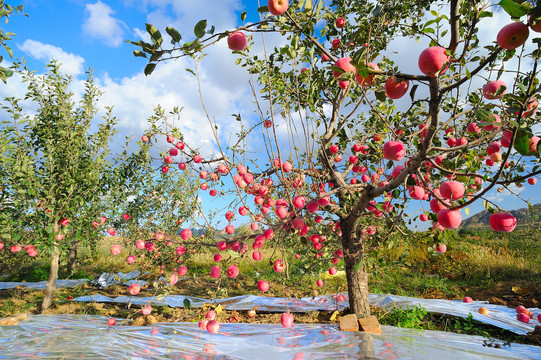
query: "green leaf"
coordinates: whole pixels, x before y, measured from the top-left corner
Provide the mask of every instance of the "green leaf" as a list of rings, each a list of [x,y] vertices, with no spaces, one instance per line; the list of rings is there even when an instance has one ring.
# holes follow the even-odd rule
[[[521,129],[519,131],[515,140],[514,147],[516,151],[522,155],[529,155],[529,146],[530,140],[528,136],[527,132]]]
[[[13,56],[13,52],[10,47],[9,47],[5,45],[4,46],[5,50],[7,51],[11,59]]]
[[[181,34],[174,28],[169,26],[170,27],[166,27],[166,31],[171,38],[172,38],[171,43],[174,44],[180,42],[180,41],[182,38]]]
[[[245,11],[243,11],[240,16],[241,21],[245,21],[247,14],[247,12]]]
[[[270,11],[268,10],[268,6],[262,6],[257,9],[257,11],[261,13]]]
[[[532,213],[533,214],[535,214],[535,209],[533,205],[528,201],[528,206],[530,210]]]
[[[144,74],[147,76],[151,74],[154,70],[156,66],[156,64],[154,63],[148,63],[145,68],[144,70]]]
[[[385,102],[386,100],[385,90],[384,89],[380,89],[375,91],[375,95],[378,101]]]
[[[190,300],[186,298],[183,300],[183,304],[184,308],[190,309],[192,307],[191,304]]]
[[[7,239],[7,240],[11,239],[11,234],[7,233],[3,233],[5,234],[2,234],[2,238]]]
[[[153,43],[159,47],[161,44],[163,40],[161,34],[158,29],[154,26],[150,24],[147,23],[146,25],[146,29],[147,31],[150,35],[153,42]]]
[[[233,258],[238,258],[240,256],[239,253],[232,250],[228,250],[228,254]]]
[[[45,229],[48,234],[52,234],[53,232],[53,226],[51,225],[47,225],[45,228]]]
[[[360,260],[356,265],[355,263],[354,269],[355,271],[359,271],[361,269],[362,263]]]
[[[510,0],[502,0],[497,4],[499,5],[513,18],[519,18],[527,14],[528,11],[530,7],[527,2],[522,2]]]
[[[195,25],[194,30],[194,35],[198,38],[202,38],[205,34],[205,30],[207,26],[207,20],[201,20]]]
[[[494,16],[493,15],[493,13],[488,11],[481,11],[479,14],[479,18],[490,17]]]
[[[139,50],[134,50],[133,52],[134,56],[139,57],[147,58],[145,57],[147,57],[145,53],[143,51]]]
[[[400,197],[400,191],[398,189],[394,189],[392,193],[392,197],[396,199]]]

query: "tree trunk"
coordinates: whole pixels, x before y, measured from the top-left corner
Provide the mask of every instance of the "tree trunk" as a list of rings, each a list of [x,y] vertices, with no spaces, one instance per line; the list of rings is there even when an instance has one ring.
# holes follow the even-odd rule
[[[54,294],[56,287],[56,282],[58,277],[59,257],[59,249],[57,245],[54,245],[53,252],[51,253],[50,264],[50,271],[48,281],[46,287],[46,293],[42,303],[42,312],[47,309],[51,306]]]
[[[368,276],[365,265],[362,262],[357,271],[355,268],[358,262],[354,257],[346,256],[344,256],[346,277],[347,280],[350,311],[355,314],[360,318],[366,317],[370,316],[368,282]],[[365,261],[361,257],[361,262]]]
[[[358,225],[358,219],[349,217],[341,220],[342,238],[342,242],[344,253],[344,260],[348,291],[350,310],[351,313],[355,313],[357,317],[362,318],[370,316],[368,281],[368,275],[366,271],[366,265],[364,257],[364,240],[360,238],[357,231]]]
[[[77,258],[78,242],[74,241],[73,243],[72,241],[71,247],[69,251],[67,262],[67,275],[71,275],[75,269],[77,262]]]
[[[50,271],[48,279],[46,286],[46,292],[45,296],[43,300],[41,309],[42,313],[51,306],[54,294],[56,287],[56,283],[58,276],[59,259],[60,251],[58,246],[55,241],[53,244],[53,250],[50,256]],[[60,226],[56,220],[53,225],[53,234],[59,234]]]

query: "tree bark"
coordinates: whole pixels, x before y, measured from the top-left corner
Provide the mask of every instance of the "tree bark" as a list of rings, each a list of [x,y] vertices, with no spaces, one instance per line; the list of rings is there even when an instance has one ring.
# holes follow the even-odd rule
[[[74,241],[73,243],[72,241],[71,247],[69,251],[67,262],[67,275],[71,275],[75,269],[77,262],[77,258],[78,242]]]
[[[46,293],[42,303],[42,312],[47,309],[51,306],[54,294],[56,287],[56,282],[58,277],[59,257],[59,249],[57,245],[54,245],[53,251],[51,255],[50,262],[51,268],[50,266],[50,271],[48,281],[46,287]]]
[[[53,245],[53,250],[50,256],[50,271],[48,280],[46,286],[46,292],[45,296],[43,300],[41,309],[42,313],[52,305],[53,296],[56,289],[56,282],[58,278],[58,274],[59,260],[60,251],[58,246],[55,242]],[[53,226],[53,234],[58,234],[60,226],[56,220]]]
[[[360,318],[366,317],[370,316],[368,283],[368,274],[367,274],[363,256],[358,257],[345,255],[344,259],[346,276],[348,287],[348,294],[349,298],[350,312],[355,314]],[[360,261],[360,265],[357,271],[355,268]]]
[[[362,238],[359,238],[357,231],[358,223],[358,219],[350,217],[341,220],[342,238],[342,243],[344,251],[344,259],[349,298],[350,312],[355,314],[360,318],[366,317],[370,316],[368,282],[368,275],[366,271],[366,266],[364,256],[364,242]]]

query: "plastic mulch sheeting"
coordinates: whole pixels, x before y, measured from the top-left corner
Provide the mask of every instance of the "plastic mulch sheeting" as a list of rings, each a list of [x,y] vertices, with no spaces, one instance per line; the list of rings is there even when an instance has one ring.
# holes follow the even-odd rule
[[[218,334],[211,335],[207,332],[201,332],[196,323],[164,323],[146,327],[137,327],[118,325],[114,327],[107,326],[107,318],[99,316],[65,315],[36,315],[14,326],[0,327],[0,359],[56,358],[71,359],[75,358],[96,359],[271,359],[419,359],[541,359],[541,348],[527,345],[492,342],[480,337],[433,331],[414,330],[383,326],[382,336],[358,332],[339,332],[336,325],[295,325],[291,328],[283,328],[279,325],[255,324],[221,324]]]
[[[42,289],[46,289],[46,285],[47,281],[41,281],[39,282],[0,282],[0,290],[5,289],[11,289],[15,288],[19,286],[25,287],[29,289],[33,289],[37,290]],[[72,288],[87,283],[90,279],[78,279],[74,280],[57,280],[56,285],[57,288],[66,287]]]
[[[134,296],[124,296],[113,298],[101,295],[94,295],[78,297],[73,301],[128,303],[136,305],[144,305],[148,303],[160,306],[183,307],[185,298],[191,301],[191,307],[201,307],[206,303],[220,304],[228,310],[249,310],[257,306],[259,311],[280,312],[288,311],[295,312],[305,312],[313,310],[326,310],[330,311],[343,309],[348,306],[347,294],[343,294],[342,301],[337,301],[336,296],[328,295],[311,298],[294,299],[263,297],[251,295],[247,295],[213,301],[195,297],[176,295],[169,295],[159,300],[155,298]],[[380,294],[370,294],[370,304],[390,310],[393,306],[405,309],[420,305],[429,312],[451,315],[466,318],[471,312],[473,319],[485,323],[523,335],[534,330],[536,325],[541,325],[534,316],[528,324],[517,321],[515,310],[502,305],[494,305],[483,302],[465,303],[458,301],[434,299],[426,299]],[[489,311],[489,315],[483,315],[478,312],[479,307],[486,307]],[[541,310],[533,308],[528,309],[537,314]]]

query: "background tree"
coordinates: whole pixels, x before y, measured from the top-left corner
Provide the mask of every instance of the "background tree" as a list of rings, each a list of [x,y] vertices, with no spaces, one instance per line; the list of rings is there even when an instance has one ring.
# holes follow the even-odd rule
[[[14,7],[10,5],[3,0],[0,0],[0,20],[4,20],[5,23],[7,23],[10,16],[14,14],[23,14],[23,5],[21,5]],[[11,39],[15,34],[10,32],[6,32],[0,29],[0,46],[2,46],[11,59],[12,55],[12,51],[10,47],[5,43]],[[13,70],[0,66],[0,79],[6,84],[7,79],[13,75]],[[3,56],[0,56],[0,64],[3,60]]]
[[[264,95],[256,97],[258,118],[249,125],[261,126],[260,141],[266,148],[252,159],[237,154],[234,147],[221,148],[217,158],[197,163],[195,151],[183,151],[196,173],[219,162],[229,170],[238,165],[237,174],[218,172],[233,177],[236,202],[246,207],[253,220],[268,227],[261,236],[269,240],[273,231],[283,230],[296,240],[309,235],[326,235],[328,241],[314,241],[316,259],[329,261],[343,253],[351,311],[362,317],[369,314],[367,277],[365,257],[370,237],[388,238],[395,231],[404,232],[408,220],[406,203],[412,199],[423,201],[433,211],[420,214],[420,221],[431,220],[434,225],[429,235],[438,243],[449,230],[459,227],[463,215],[458,211],[479,200],[492,212],[491,225],[495,231],[510,232],[516,225],[516,220],[486,199],[485,194],[493,188],[519,184],[541,172],[539,165],[538,138],[534,134],[537,117],[539,38],[526,42],[530,29],[536,32],[540,8],[527,2],[501,2],[513,25],[500,30],[496,43],[480,48],[479,29],[492,15],[490,4],[478,1],[424,2],[404,2],[334,1],[327,7],[323,1],[292,1],[288,7],[269,0],[268,6],[260,7],[261,21],[244,25],[236,30],[216,34],[203,20],[195,25],[193,41],[184,42],[176,29],[166,28],[174,48],[164,48],[161,33],[151,25],[146,25],[152,42],[131,42],[140,48],[134,55],[150,58],[144,72],[149,76],[159,62],[185,56],[194,58],[194,68],[189,70],[196,74],[201,52],[212,43],[227,37],[229,47],[240,56],[239,63],[257,79],[252,85]],[[388,55],[390,39],[400,37],[422,39],[429,46],[422,52],[404,54],[417,58],[421,75],[403,73]],[[285,45],[253,55],[245,33],[276,32],[284,36]],[[411,102],[406,106],[396,106],[395,101],[409,92]],[[281,139],[277,128],[287,127],[287,139]],[[263,153],[269,156],[263,161],[259,156]],[[502,76],[512,80],[506,83],[501,80]],[[215,126],[209,115],[209,126]],[[247,20],[245,11],[240,20]],[[526,44],[523,52],[516,51]]]
[[[104,222],[99,222],[99,217],[104,210],[104,198],[108,196],[114,180],[114,188],[121,188],[124,181],[128,181],[129,173],[122,178],[112,176],[119,160],[112,162],[109,146],[113,138],[116,121],[109,107],[101,123],[96,122],[97,104],[100,92],[93,83],[93,77],[90,72],[84,84],[85,90],[77,105],[70,90],[71,78],[60,73],[57,64],[53,62],[49,65],[47,74],[39,76],[27,70],[23,72],[23,81],[28,85],[28,92],[25,98],[38,109],[31,112],[27,111],[19,99],[6,98],[2,108],[11,116],[11,121],[4,121],[0,127],[0,171],[3,190],[1,207],[2,237],[12,252],[19,252],[24,245],[29,256],[33,257],[41,253],[50,255],[50,272],[47,284],[47,290],[42,305],[42,311],[51,305],[56,285],[60,255],[70,250],[75,251],[77,244],[101,240]],[[126,150],[118,158],[124,160],[140,156],[137,152],[129,155]]]

